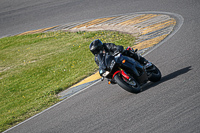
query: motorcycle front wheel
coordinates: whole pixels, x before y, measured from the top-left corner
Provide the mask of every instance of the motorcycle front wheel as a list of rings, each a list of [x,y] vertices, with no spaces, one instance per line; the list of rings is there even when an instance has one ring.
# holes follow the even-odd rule
[[[134,80],[129,81],[122,76],[123,75],[117,74],[114,76],[114,79],[120,87],[121,87],[125,90],[132,93],[137,93],[141,92],[141,89],[139,83]]]

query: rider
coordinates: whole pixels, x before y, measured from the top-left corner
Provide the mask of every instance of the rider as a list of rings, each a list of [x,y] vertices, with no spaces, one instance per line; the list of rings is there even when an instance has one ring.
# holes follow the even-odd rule
[[[97,39],[92,42],[91,43],[89,47],[91,52],[95,55],[95,61],[96,63],[99,67],[99,73],[102,77],[102,74],[106,71],[107,67],[106,68],[105,57],[106,59],[105,55],[107,55],[105,54],[113,56],[114,55],[117,53],[122,53],[123,51],[123,55],[127,55],[127,56],[131,57],[136,60],[140,63],[145,66],[148,62],[145,58],[141,56],[136,53],[135,52],[131,47],[128,47],[124,50],[123,46],[117,45],[116,45],[113,43],[103,43],[98,39]]]

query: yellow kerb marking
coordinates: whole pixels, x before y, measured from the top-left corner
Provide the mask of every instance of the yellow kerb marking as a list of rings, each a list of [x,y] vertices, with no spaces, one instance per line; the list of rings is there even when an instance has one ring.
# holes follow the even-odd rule
[[[53,27],[45,28],[36,30],[28,31],[17,35],[24,35],[29,34],[40,33],[57,27],[59,26],[54,26]]]
[[[171,19],[166,21],[155,24],[152,25],[147,27],[141,28],[141,34],[143,35],[151,32],[156,31],[163,28],[173,25],[176,25],[176,23],[175,19],[171,18]]]
[[[123,22],[118,24],[119,25],[132,25],[137,24],[152,18],[159,16],[160,15],[154,14],[144,14],[146,15],[142,15],[129,20]]]
[[[102,18],[93,20],[80,25],[73,27],[72,29],[84,27],[89,27],[90,26],[99,24],[112,19],[117,17],[111,17],[109,18]]]
[[[167,34],[161,36],[148,40],[144,41],[140,43],[139,43],[131,48],[135,49],[138,49],[139,50],[154,46],[154,45],[159,43],[161,41],[166,37],[169,35]]]
[[[72,88],[86,83],[96,80],[101,78],[101,75],[100,77],[99,72],[97,72],[94,74],[89,77],[88,77],[80,82],[76,84],[69,88]]]

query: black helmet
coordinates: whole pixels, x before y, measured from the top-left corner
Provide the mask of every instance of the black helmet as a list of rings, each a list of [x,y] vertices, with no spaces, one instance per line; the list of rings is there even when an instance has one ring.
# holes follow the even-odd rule
[[[92,42],[91,43],[89,47],[91,52],[95,55],[96,54],[98,54],[102,49],[103,51],[103,43],[98,39],[97,39]]]

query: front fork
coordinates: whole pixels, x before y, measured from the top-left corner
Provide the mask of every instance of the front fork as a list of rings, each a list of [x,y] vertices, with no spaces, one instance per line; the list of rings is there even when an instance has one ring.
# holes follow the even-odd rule
[[[114,81],[115,85],[116,83],[114,80],[114,76],[117,74],[121,74],[124,81],[133,86],[136,86],[136,82],[133,80],[134,78],[127,74],[125,74],[127,73],[122,70],[117,70],[119,71],[116,71],[113,75],[112,79],[108,82],[108,84],[112,83],[113,84],[112,82]]]
[[[119,71],[116,71],[113,75],[111,79],[108,79],[108,84],[116,84],[115,79],[114,81],[114,76],[117,74],[121,74],[126,80],[130,81],[132,78],[122,70],[117,70]],[[101,81],[103,81],[105,76],[102,76]]]
[[[123,76],[124,80],[129,81],[133,80],[132,79],[131,77],[122,70],[120,70],[116,71],[113,75],[111,80],[110,78],[108,81],[108,84],[116,84],[115,79],[114,81],[114,76],[117,74],[121,74]]]
[[[128,80],[130,79],[130,76],[127,74],[122,70],[119,70],[117,71],[113,74],[112,79],[114,79],[114,76],[119,73]]]

